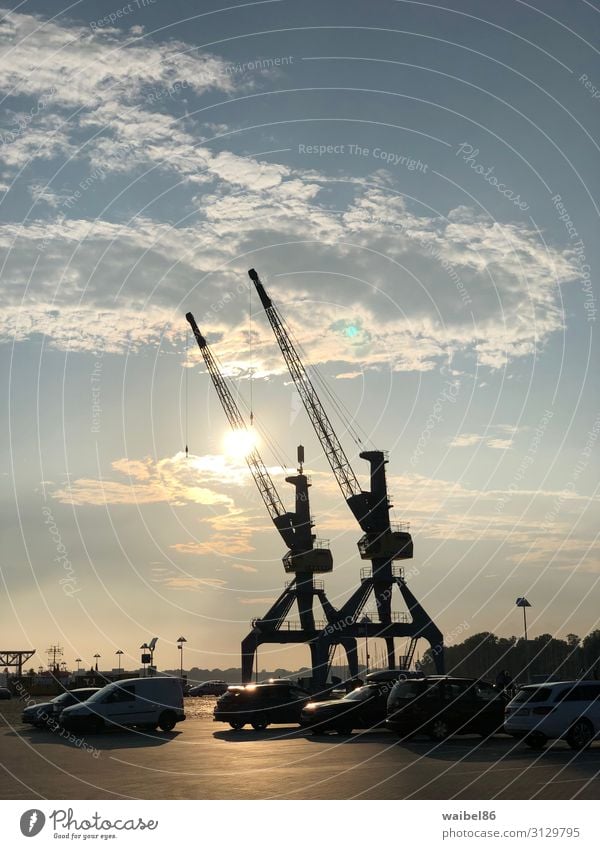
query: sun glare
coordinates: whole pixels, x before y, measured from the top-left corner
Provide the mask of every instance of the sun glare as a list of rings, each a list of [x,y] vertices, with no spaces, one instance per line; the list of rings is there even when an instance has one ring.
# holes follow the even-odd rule
[[[224,438],[224,446],[225,452],[230,458],[240,460],[245,459],[250,452],[257,446],[257,435],[254,429],[240,430],[229,431]]]

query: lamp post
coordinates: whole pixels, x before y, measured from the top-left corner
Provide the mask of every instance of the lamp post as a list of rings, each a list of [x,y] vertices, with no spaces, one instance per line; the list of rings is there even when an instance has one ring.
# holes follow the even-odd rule
[[[95,670],[97,673],[98,669],[98,659],[102,656],[98,653],[96,653],[94,654],[95,662]]]
[[[119,674],[121,671],[121,656],[122,656],[124,652],[120,649],[115,652],[115,653],[118,657],[118,668]]]
[[[142,657],[143,673],[143,677],[146,677],[146,665],[147,661],[146,658],[149,647],[146,642],[140,646],[140,650],[143,652]]]
[[[523,610],[524,636],[525,646],[525,660],[527,671],[527,680],[530,681],[529,656],[526,611],[531,605],[525,597],[518,597],[515,603],[517,607],[521,607]]]
[[[180,652],[180,676],[183,681],[183,646],[187,641],[185,637],[181,636],[177,640],[178,648]]]
[[[80,670],[80,664],[82,661],[82,659],[80,658],[76,658],[75,661],[77,665],[77,672],[81,671]]]

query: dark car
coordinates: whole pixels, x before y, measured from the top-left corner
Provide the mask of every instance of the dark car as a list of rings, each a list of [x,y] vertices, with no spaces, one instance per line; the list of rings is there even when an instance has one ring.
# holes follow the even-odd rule
[[[488,736],[502,730],[506,697],[491,684],[480,680],[442,676],[434,676],[418,679],[400,681],[393,687],[388,700],[386,726],[402,736],[424,733],[436,740],[441,740],[452,734],[468,734],[475,733]]]
[[[315,733],[335,731],[341,734],[350,734],[354,728],[371,728],[385,724],[387,700],[392,686],[388,681],[380,684],[369,684],[359,687],[340,699],[320,702],[310,702],[302,711],[300,719],[301,725],[310,729]]]
[[[80,688],[64,692],[50,701],[45,703],[40,703],[26,707],[22,713],[22,722],[30,724],[40,728],[49,725],[51,726],[59,723],[59,716],[63,709],[84,701],[97,692],[99,688]]]
[[[299,723],[302,710],[310,700],[310,694],[290,681],[275,681],[272,682],[229,687],[226,693],[219,698],[214,709],[214,721],[227,722],[234,729],[241,729],[249,722],[255,730],[263,730],[270,724],[290,724]]]
[[[4,687],[0,687],[0,700],[10,700],[12,696],[12,695],[9,689]]]
[[[211,680],[189,687],[189,688],[186,694],[191,697],[197,697],[210,695],[213,696],[222,696],[227,690],[229,685],[225,681],[219,680]]]

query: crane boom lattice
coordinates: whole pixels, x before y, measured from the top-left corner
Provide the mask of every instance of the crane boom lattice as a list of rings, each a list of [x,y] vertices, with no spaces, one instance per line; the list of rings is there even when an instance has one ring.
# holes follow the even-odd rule
[[[190,324],[203,357],[204,361],[230,425],[235,430],[247,430],[246,424],[235,400],[210,348],[199,330],[192,313],[187,313],[186,318]],[[267,469],[257,449],[253,448],[245,457],[246,462],[252,474],[263,501],[272,520],[288,515]]]
[[[250,269],[248,273],[255,286],[291,375],[322,446],[328,461],[344,497],[346,500],[361,493],[361,487],[308,374],[285,328],[283,321],[264,288],[255,269]]]

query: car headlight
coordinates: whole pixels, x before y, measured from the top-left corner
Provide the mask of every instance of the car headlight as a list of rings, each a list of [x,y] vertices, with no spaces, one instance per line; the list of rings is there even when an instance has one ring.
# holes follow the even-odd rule
[[[312,702],[305,705],[304,710],[309,710],[311,711],[316,709],[317,705],[316,703],[312,703]]]

